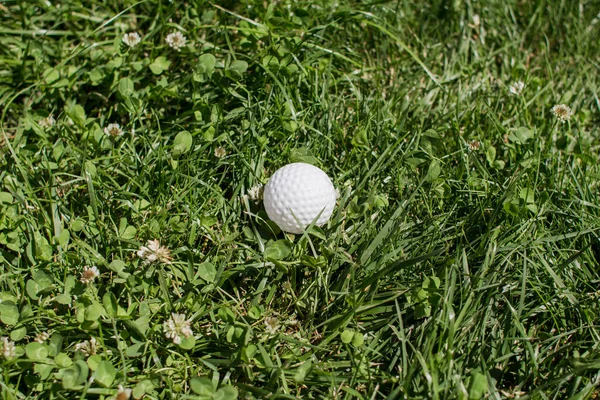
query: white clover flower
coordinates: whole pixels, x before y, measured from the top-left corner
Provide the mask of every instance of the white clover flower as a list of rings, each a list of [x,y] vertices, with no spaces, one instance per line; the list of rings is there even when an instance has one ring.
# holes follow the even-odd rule
[[[55,123],[56,122],[52,115],[53,114],[49,115],[49,116],[38,121],[38,125],[43,129],[47,129],[52,127]]]
[[[34,340],[39,343],[43,343],[50,337],[50,333],[48,332],[42,332],[37,334]]]
[[[256,202],[262,199],[263,197],[264,186],[259,184],[252,187],[247,191],[248,198]]]
[[[518,96],[522,93],[525,86],[524,82],[520,81],[514,83],[509,86],[509,90],[510,94],[514,96]]]
[[[159,241],[156,239],[147,241],[146,246],[142,246],[137,252],[138,257],[144,260],[144,264],[149,264],[157,261],[161,262],[165,264],[171,264],[172,259],[170,251],[167,247],[161,246]]]
[[[104,133],[112,137],[118,137],[123,136],[124,132],[118,123],[111,123],[111,124],[104,128]]]
[[[87,356],[93,355],[97,354],[99,346],[97,344],[97,340],[93,337],[91,337],[89,341],[87,340],[82,342],[75,345],[75,350],[80,352]]]
[[[472,140],[468,145],[469,149],[471,152],[479,150],[481,146],[481,142],[477,140]]]
[[[166,36],[165,40],[170,47],[177,51],[181,51],[181,48],[185,47],[187,39],[186,38],[181,32],[176,31],[176,32],[171,33]]]
[[[266,317],[264,321],[265,326],[265,330],[270,334],[275,334],[279,330],[280,326],[278,318],[274,317]]]
[[[564,123],[570,119],[572,115],[572,111],[571,108],[564,104],[559,104],[552,107],[551,111],[561,123]]]
[[[10,340],[6,337],[1,337],[0,340],[0,353],[4,358],[8,360],[16,357],[16,347],[14,342]]]
[[[91,266],[93,267],[86,266],[83,271],[81,275],[80,281],[85,284],[88,284],[93,282],[100,274],[99,269],[95,266]]]
[[[136,46],[141,42],[141,38],[139,34],[136,32],[132,32],[125,34],[122,39],[122,42],[131,48],[135,47]]]
[[[117,390],[118,388],[118,392],[117,394],[114,398],[114,400],[127,400],[131,398],[132,393],[132,389],[128,388],[124,388],[123,385],[119,384]]]
[[[226,155],[226,151],[224,147],[217,147],[214,151],[214,156],[218,158],[221,158],[225,156]]]
[[[186,319],[186,315],[182,314],[172,313],[170,318],[163,323],[163,328],[165,333],[165,337],[172,340],[176,344],[181,344],[182,336],[186,338],[193,335],[190,325],[191,325],[191,321]]]
[[[98,271],[98,267],[94,266],[92,267],[83,267],[83,271],[81,274],[81,280],[80,278],[81,283],[85,283],[86,285],[90,283],[94,282],[95,279],[100,276],[100,271]]]

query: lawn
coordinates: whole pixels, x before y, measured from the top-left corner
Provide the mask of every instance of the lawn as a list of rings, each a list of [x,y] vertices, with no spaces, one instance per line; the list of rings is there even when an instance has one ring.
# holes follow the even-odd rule
[[[600,396],[600,205],[598,198],[600,179],[600,3],[589,0],[273,1],[20,1],[0,2],[0,398],[5,399],[421,399],[594,399]],[[293,161],[317,165],[330,176],[340,196],[329,223],[297,235],[284,233],[269,219],[261,201],[261,188],[277,169]]]

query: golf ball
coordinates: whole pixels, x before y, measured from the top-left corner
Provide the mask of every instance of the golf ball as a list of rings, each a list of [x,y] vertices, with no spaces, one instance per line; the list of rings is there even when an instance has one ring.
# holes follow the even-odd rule
[[[333,211],[336,200],[336,191],[330,179],[324,171],[317,167],[306,163],[293,163],[285,166],[276,171],[265,186],[263,200],[268,217],[273,221],[284,231],[300,235],[316,218],[315,226],[320,226],[326,223]]]

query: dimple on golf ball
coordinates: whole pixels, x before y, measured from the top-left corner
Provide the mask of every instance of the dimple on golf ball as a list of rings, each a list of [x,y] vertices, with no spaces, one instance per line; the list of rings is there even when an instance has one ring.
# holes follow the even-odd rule
[[[336,200],[336,191],[330,179],[324,171],[317,167],[306,163],[292,163],[281,168],[274,173],[265,186],[263,201],[268,216],[273,221],[284,231],[300,235],[316,218],[315,226],[320,226],[326,223],[333,211]]]

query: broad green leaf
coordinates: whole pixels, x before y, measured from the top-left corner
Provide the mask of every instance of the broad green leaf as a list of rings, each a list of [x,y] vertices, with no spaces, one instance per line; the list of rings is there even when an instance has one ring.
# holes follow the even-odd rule
[[[228,331],[226,335],[226,339],[228,343],[232,343],[233,341],[234,336],[235,332],[235,328],[236,327],[232,326],[228,329]]]
[[[123,58],[121,57],[115,57],[109,61],[106,65],[107,70],[112,71],[116,68],[119,68],[123,63]]]
[[[118,228],[119,236],[123,239],[128,239],[126,240],[132,239],[134,238],[137,231],[135,227],[131,225],[128,224],[127,218],[123,217],[122,217],[119,222],[119,230]]]
[[[471,375],[471,382],[469,390],[469,400],[478,400],[484,398],[488,391],[488,384],[486,376],[479,370],[474,370]]]
[[[128,328],[129,331],[132,336],[145,340],[146,338],[145,334],[149,328],[148,322],[149,318],[148,316],[143,316],[134,321],[128,320],[123,321],[124,325]]]
[[[232,62],[228,69],[227,70],[227,75],[231,78],[237,79],[241,78],[246,71],[248,67],[248,63],[244,61],[240,60],[235,60],[237,61]]]
[[[60,304],[66,305],[71,304],[72,300],[72,297],[68,294],[60,294],[54,298],[54,301],[58,302]]]
[[[31,342],[26,345],[25,350],[27,357],[32,360],[39,361],[45,360],[48,356],[48,349],[47,345],[41,343],[35,342]]]
[[[250,361],[257,351],[257,346],[251,343],[250,343],[244,348],[243,353],[243,358],[244,358],[246,362],[250,362]]]
[[[120,79],[118,86],[118,90],[121,95],[125,98],[130,97],[134,92],[134,85],[133,81],[129,78],[125,77]]]
[[[139,212],[146,209],[147,208],[152,204],[145,199],[140,199],[133,202],[133,207],[132,207],[135,212]]]
[[[0,291],[0,303],[5,302],[11,302],[16,304],[17,300],[18,302],[18,297],[13,294],[13,293],[6,291]]]
[[[8,303],[9,302],[0,303],[0,321],[7,325],[16,325],[19,320],[19,311],[16,305]]]
[[[303,147],[295,149],[291,149],[289,158],[291,163],[301,162],[314,165],[319,165],[319,161],[313,154],[310,149]]]
[[[425,180],[427,182],[431,182],[438,178],[440,174],[441,170],[440,163],[436,160],[432,160],[429,166]]]
[[[141,61],[138,61],[130,63],[131,67],[137,72],[140,72],[143,68],[144,64],[145,63]]]
[[[195,338],[193,335],[189,335],[191,336],[181,338],[181,342],[177,345],[183,349],[188,350],[192,349],[195,345]]]
[[[257,306],[252,306],[248,311],[248,316],[253,319],[257,320],[258,319],[262,316],[263,310],[261,310],[261,308]]]
[[[95,302],[93,302],[90,306],[85,309],[85,320],[90,321],[94,321],[98,320],[101,316],[105,314],[105,310],[104,309],[99,303]]]
[[[76,232],[79,232],[84,229],[85,225],[86,225],[83,219],[78,218],[73,220],[72,219],[71,226],[72,230]]]
[[[237,72],[240,74],[242,74],[246,71],[248,67],[248,63],[245,61],[240,60],[236,60],[230,65],[229,69]]]
[[[266,245],[264,253],[265,258],[275,260],[282,260],[291,254],[291,249],[289,243],[285,240],[281,239],[276,241],[269,241]]]
[[[98,85],[105,77],[104,68],[102,67],[97,67],[93,69],[88,73],[88,74],[90,81],[92,85]]]
[[[61,334],[57,333],[54,333],[50,338],[47,343],[48,343],[49,354],[52,358],[53,357],[60,353],[62,349],[63,338]]]
[[[102,355],[98,354],[94,354],[94,355],[89,356],[87,360],[86,359],[87,364],[92,371],[96,371],[98,367],[103,360],[103,359]]]
[[[295,64],[290,64],[286,66],[285,67],[285,71],[290,75],[292,75],[296,73],[299,69],[297,65]]]
[[[486,149],[486,158],[490,166],[494,166],[494,162],[496,159],[496,151],[495,147],[491,146],[488,146]]]
[[[278,58],[274,56],[270,55],[263,57],[262,62],[263,67],[267,69],[271,69],[276,70],[279,68],[280,64]]]
[[[422,288],[429,289],[439,289],[441,284],[441,281],[439,277],[435,276],[428,276],[423,280],[422,287]]]
[[[48,290],[52,288],[54,280],[53,274],[43,269],[39,268],[32,271],[32,277],[34,281],[40,285],[41,290]]]
[[[295,133],[298,128],[298,126],[297,122],[291,120],[283,123],[283,129],[291,133]]]
[[[419,288],[419,289],[413,292],[414,298],[415,301],[418,302],[426,301],[427,300],[429,296],[429,292],[426,290],[422,288]],[[426,280],[428,279],[427,277]]]
[[[114,260],[108,265],[108,269],[114,272],[118,273],[122,271],[126,268],[126,264],[121,260]]]
[[[66,249],[68,245],[70,238],[70,233],[68,229],[63,229],[57,239],[59,245],[64,249]]]
[[[132,394],[134,399],[141,399],[144,395],[145,394],[152,392],[154,389],[154,385],[151,380],[147,379],[140,381],[134,388],[133,387]]]
[[[76,366],[72,366],[67,368],[62,371],[62,385],[64,389],[69,390],[75,389],[77,385],[77,381],[79,378],[79,370]]]
[[[182,131],[176,135],[174,140],[173,155],[174,157],[178,157],[183,154],[187,153],[191,148],[193,144],[193,139],[190,133],[186,131]]]
[[[41,380],[45,380],[49,378],[52,371],[54,369],[54,365],[41,363],[35,363],[34,366],[34,373],[38,374]]]
[[[371,206],[375,208],[385,208],[390,205],[389,204],[389,200],[385,195],[381,194],[374,194],[369,197],[368,201]]]
[[[72,119],[75,124],[81,127],[85,126],[86,118],[86,114],[84,109],[81,105],[77,104],[73,104],[67,112],[68,116]]]
[[[513,216],[518,216],[520,210],[518,204],[516,204],[512,201],[507,201],[503,203],[503,207],[505,211],[509,214]]]
[[[202,262],[198,267],[198,276],[202,279],[208,283],[214,283],[216,276],[216,271],[215,267],[212,263],[208,262]]]
[[[218,315],[222,320],[226,322],[231,323],[235,322],[236,318],[236,314],[228,307],[222,307],[218,309]]]
[[[211,126],[205,130],[202,134],[203,138],[208,141],[212,141],[214,139],[215,129],[213,126]]]
[[[352,145],[356,147],[361,147],[365,148],[369,147],[369,142],[368,133],[367,129],[362,128],[357,131],[353,137],[352,141]]]
[[[215,57],[211,54],[205,54],[201,56],[200,55],[198,62],[198,72],[202,74],[211,75],[213,72],[215,65],[216,61]]]
[[[237,119],[239,117],[245,115],[247,111],[246,107],[238,107],[233,109],[228,112],[227,113],[223,119],[226,121],[231,120]]]
[[[427,317],[431,315],[432,307],[430,303],[426,302],[421,302],[423,303],[420,303],[415,306],[414,313],[416,318],[420,318]]]
[[[79,386],[84,384],[88,377],[89,369],[86,363],[81,360],[77,360],[73,365],[68,368],[64,369],[62,375],[62,385],[64,389],[75,389]]]
[[[109,316],[114,317],[117,315],[118,306],[116,298],[112,292],[106,292],[103,297],[103,305]]]
[[[218,220],[215,216],[205,215],[206,216],[202,216],[200,221],[202,226],[206,228],[209,228],[215,225],[218,221]]]
[[[405,162],[412,167],[418,167],[426,161],[426,160],[421,158],[415,157],[406,157],[408,158],[404,159]]]
[[[309,359],[301,364],[296,371],[294,375],[294,380],[299,383],[302,383],[312,368],[312,361]]]
[[[19,341],[23,339],[27,333],[27,329],[25,325],[21,327],[16,329],[11,330],[10,337],[12,341]]]
[[[69,356],[65,353],[60,353],[55,356],[54,361],[57,366],[65,368],[70,367],[73,363],[73,362]]]
[[[354,332],[355,331],[349,330],[344,330],[341,334],[341,339],[343,343],[348,344],[353,340]]]
[[[12,195],[10,193],[6,192],[0,192],[0,203],[8,203],[8,204],[12,203],[14,199]]]
[[[51,84],[57,81],[60,77],[59,71],[53,68],[47,68],[42,75],[44,80],[47,84]]]
[[[53,251],[46,238],[36,232],[34,236],[36,248],[36,256],[40,259],[45,261],[49,261],[52,257]]]
[[[221,386],[213,396],[213,400],[233,400],[237,399],[239,394],[237,389],[231,385]]]
[[[149,67],[153,74],[158,75],[162,74],[162,73],[168,69],[171,63],[171,62],[167,60],[167,58],[163,56],[158,56],[154,61]]]
[[[358,332],[354,332],[354,334],[352,340],[352,344],[356,347],[362,346],[364,342],[364,336]]]
[[[29,279],[26,283],[26,291],[28,295],[31,299],[36,300],[38,299],[38,295],[37,295],[41,288],[40,287],[33,279]]]
[[[193,392],[201,396],[211,396],[215,393],[215,389],[213,383],[209,378],[205,377],[193,377],[190,381],[190,387]]]
[[[110,387],[113,382],[116,376],[117,371],[110,361],[102,360],[98,366],[95,372],[95,381],[101,385],[105,387]]]
[[[126,349],[125,353],[127,357],[137,357],[143,354],[142,352],[143,348],[146,344],[146,343],[141,342],[143,343],[137,343],[130,346]]]
[[[527,141],[533,137],[533,131],[526,127],[521,127],[510,133],[508,137],[510,141],[516,142],[520,144],[525,144]]]
[[[97,171],[96,167],[93,162],[88,160],[84,163],[84,167],[85,173],[91,177],[95,177],[97,173]]]
[[[136,228],[134,226],[128,225],[122,233],[121,231],[121,238],[123,239],[130,240],[134,238],[137,232]]]
[[[519,193],[519,197],[524,200],[527,204],[535,203],[535,194],[533,189],[529,188],[523,188],[525,189],[521,189]]]
[[[120,277],[124,279],[127,279],[130,275],[129,273],[125,271],[127,267],[125,263],[121,260],[114,260],[108,265],[108,269],[114,272]]]

